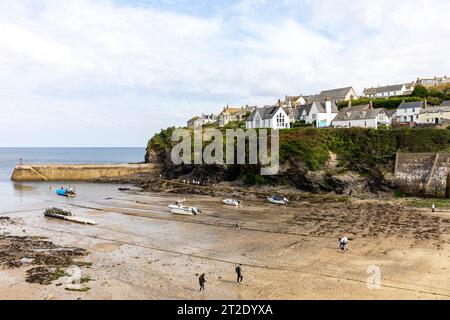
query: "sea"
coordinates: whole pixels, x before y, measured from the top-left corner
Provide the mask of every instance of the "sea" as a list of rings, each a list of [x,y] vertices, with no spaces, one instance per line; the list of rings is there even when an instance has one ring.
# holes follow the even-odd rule
[[[14,182],[10,180],[12,174],[15,166],[20,163],[20,158],[24,164],[70,164],[135,163],[144,161],[145,152],[145,148],[0,148],[0,214],[10,211],[21,210],[35,206],[40,206],[44,203],[50,205],[57,205],[69,200],[64,197],[57,197],[54,192],[55,189],[69,183],[57,182]],[[118,186],[113,185],[109,185],[86,183],[72,183],[72,186],[77,188],[77,193],[85,199],[92,197],[106,196],[116,191]]]

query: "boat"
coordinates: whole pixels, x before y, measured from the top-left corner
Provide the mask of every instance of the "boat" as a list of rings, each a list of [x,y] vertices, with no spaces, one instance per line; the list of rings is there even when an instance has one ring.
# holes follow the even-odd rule
[[[96,222],[92,220],[74,216],[71,212],[65,211],[61,209],[57,208],[49,208],[44,210],[44,216],[52,218],[55,218],[68,221],[84,224],[94,225],[98,224]]]
[[[275,204],[285,205],[288,204],[289,200],[283,196],[278,195],[274,195],[272,196],[267,198],[268,201]]]
[[[61,188],[56,190],[56,194],[60,196],[71,197],[77,196],[76,195],[76,193],[70,189]]]
[[[119,187],[118,190],[121,191],[128,191],[131,189],[127,187]]]
[[[242,201],[234,198],[230,198],[228,199],[224,199],[223,202],[224,204],[232,206],[238,206],[242,204]]]
[[[184,206],[183,204],[184,200],[179,200],[174,204],[172,204],[168,206],[170,212],[174,214],[187,215],[191,215],[191,216],[199,214],[201,211],[200,209],[196,207]]]

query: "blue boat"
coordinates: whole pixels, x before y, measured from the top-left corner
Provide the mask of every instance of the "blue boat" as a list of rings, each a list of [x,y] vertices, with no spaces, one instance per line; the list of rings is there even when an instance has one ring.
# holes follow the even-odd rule
[[[72,191],[67,189],[61,188],[56,190],[56,194],[60,196],[70,197],[74,197],[76,194]]]

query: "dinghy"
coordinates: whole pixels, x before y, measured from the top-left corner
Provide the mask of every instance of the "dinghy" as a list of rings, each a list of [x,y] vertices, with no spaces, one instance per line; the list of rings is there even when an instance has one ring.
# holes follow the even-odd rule
[[[119,187],[118,190],[121,191],[128,191],[131,189],[128,187]]]
[[[76,195],[76,193],[71,190],[63,188],[61,188],[56,190],[56,194],[60,196],[71,197],[77,196]]]
[[[232,206],[238,206],[242,204],[242,201],[237,199],[231,198],[233,199],[224,199],[223,202],[224,204]]]
[[[176,201],[176,203],[168,206],[170,212],[174,214],[187,215],[191,215],[191,216],[199,214],[201,211],[201,210],[195,207],[184,206],[183,204],[184,200],[178,200],[180,201]]]
[[[279,195],[274,195],[272,196],[267,198],[268,201],[275,204],[285,205],[289,202],[287,198],[284,197]]]

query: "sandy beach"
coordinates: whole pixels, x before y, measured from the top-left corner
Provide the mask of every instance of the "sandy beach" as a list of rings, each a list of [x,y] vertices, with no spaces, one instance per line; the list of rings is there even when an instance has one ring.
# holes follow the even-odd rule
[[[132,190],[123,194],[117,191],[86,197],[81,193],[75,198],[59,203],[77,216],[95,220],[98,224],[94,226],[84,225],[43,217],[43,210],[53,202],[48,199],[22,205],[16,210],[3,210],[0,214],[0,288],[0,299],[446,299],[450,298],[449,251],[450,211],[440,211],[432,215],[431,210],[407,207],[399,200],[299,201],[294,201],[283,207],[269,204],[262,199],[253,198],[245,200],[242,208],[226,207],[218,197],[151,193]],[[203,212],[197,216],[176,216],[168,212],[167,205],[178,198],[187,198],[186,204],[200,206]],[[59,276],[45,284],[33,283],[29,270],[38,267],[32,257],[41,259],[45,267]],[[367,283],[374,266],[381,271],[380,288],[368,287]],[[348,251],[341,252],[338,247],[338,238],[344,235],[350,238]],[[244,282],[238,286],[234,269],[237,264],[242,264]],[[198,276],[206,272],[206,292],[199,292]],[[22,256],[15,257],[10,254],[21,247]],[[37,238],[51,243],[34,243]],[[55,269],[52,264],[62,266]]]

